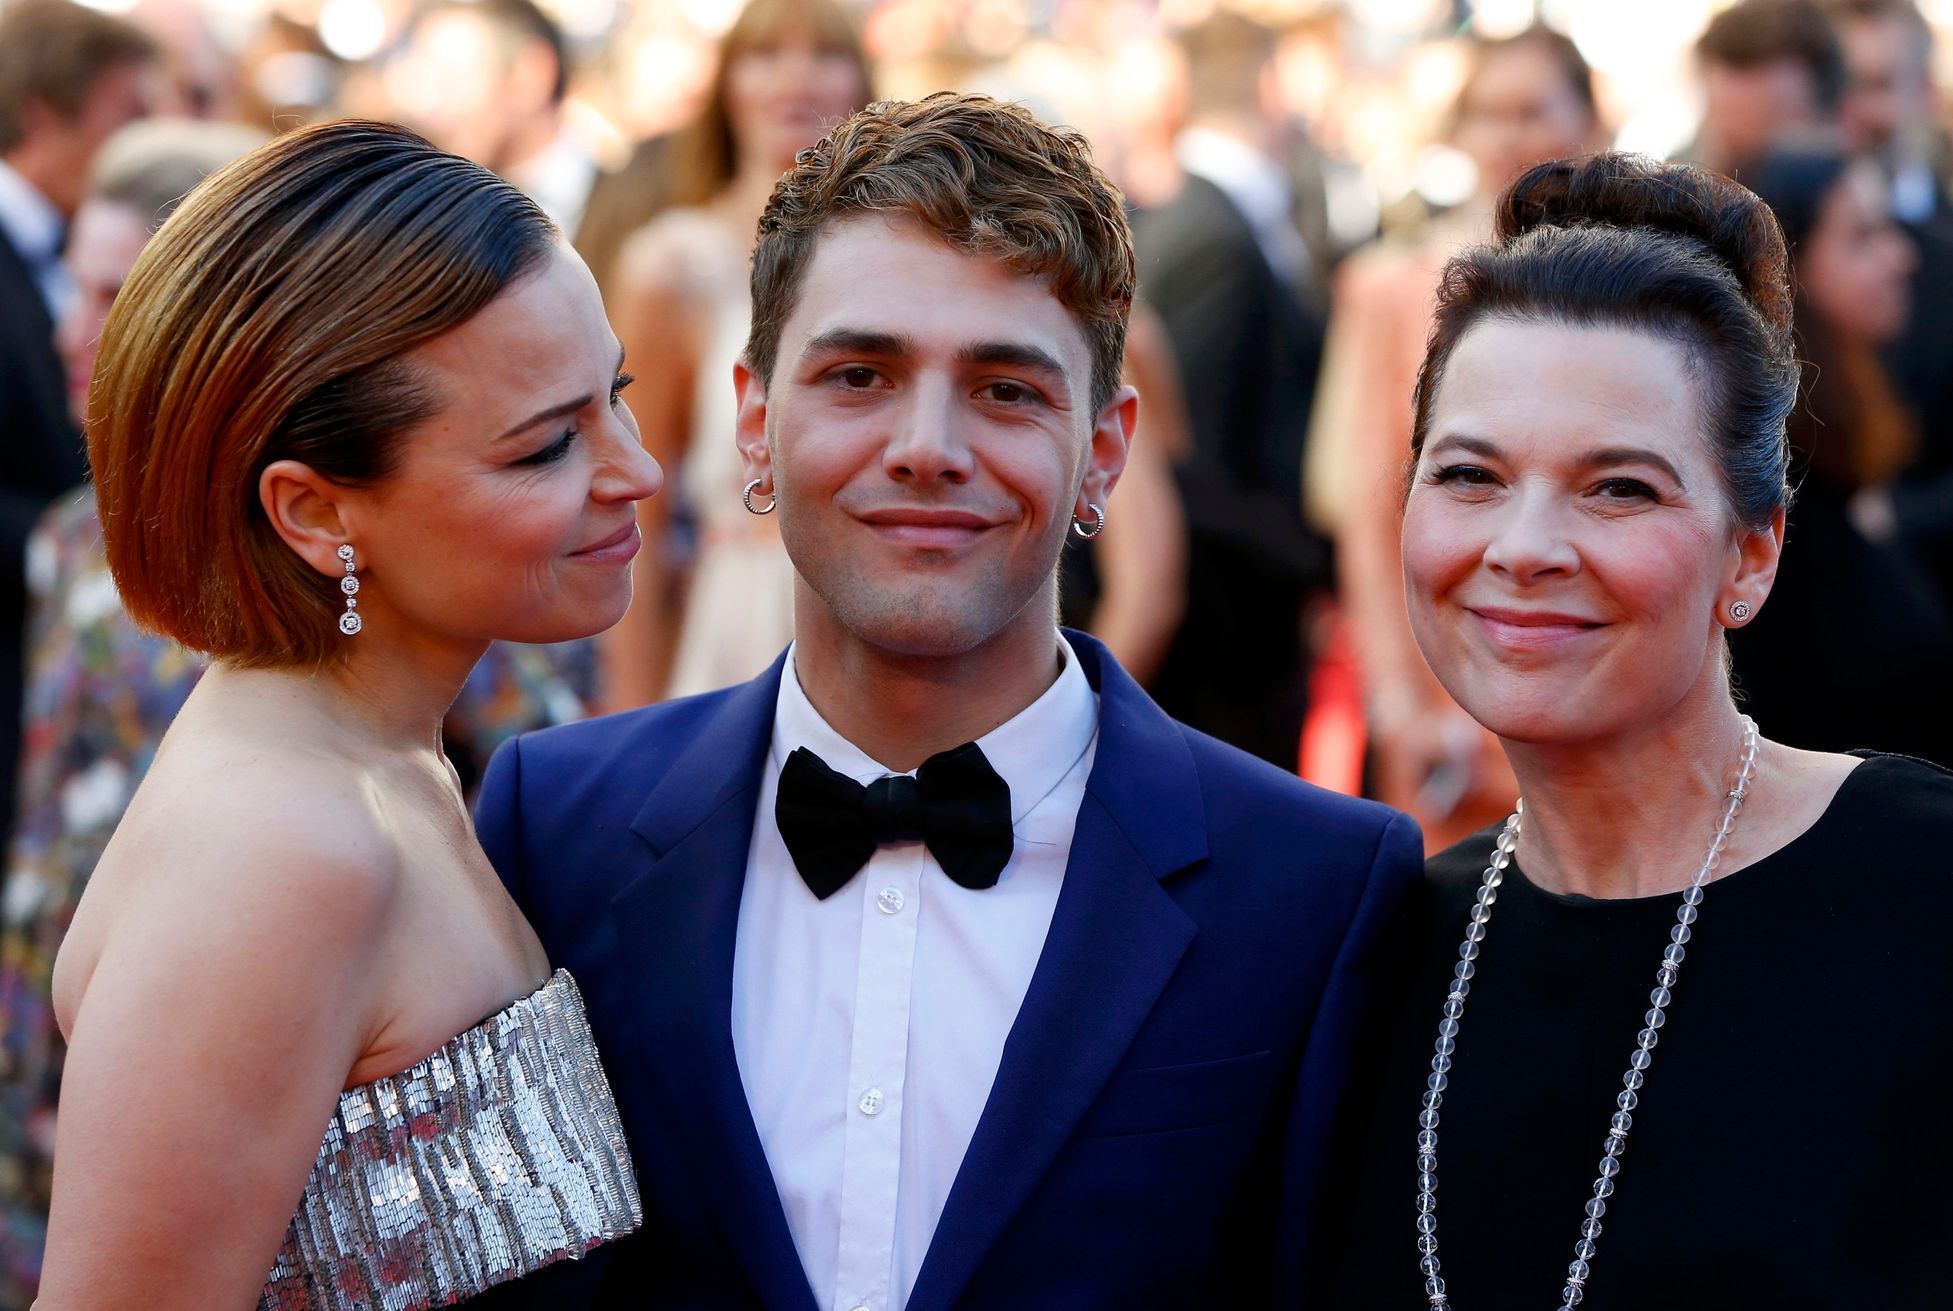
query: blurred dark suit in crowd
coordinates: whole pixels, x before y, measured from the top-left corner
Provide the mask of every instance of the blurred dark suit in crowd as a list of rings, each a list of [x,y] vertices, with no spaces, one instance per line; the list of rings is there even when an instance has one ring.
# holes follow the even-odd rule
[[[93,157],[114,130],[147,113],[160,87],[155,45],[142,31],[119,19],[61,0],[25,0],[0,17],[0,840],[11,827],[20,744],[26,541],[52,500],[85,481],[87,472],[80,436],[69,415],[65,375],[54,345],[54,327],[73,289],[60,259],[69,222],[78,210]]]
[[[1308,248],[1294,226],[1286,170],[1271,148],[1281,139],[1280,123],[1266,112],[1274,42],[1264,28],[1222,12],[1185,34],[1191,120],[1177,151],[1187,177],[1173,198],[1134,219],[1141,292],[1161,317],[1179,366],[1192,446],[1175,471],[1185,505],[1189,540],[1186,615],[1151,690],[1174,717],[1292,771],[1296,766],[1308,661],[1303,632],[1304,602],[1327,584],[1326,548],[1304,525],[1300,496],[1304,442],[1323,340],[1323,315],[1300,289],[1309,277]]]

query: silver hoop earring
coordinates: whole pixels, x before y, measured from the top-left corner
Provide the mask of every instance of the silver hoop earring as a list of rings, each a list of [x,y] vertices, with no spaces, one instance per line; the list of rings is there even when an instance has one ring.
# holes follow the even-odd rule
[[[346,608],[339,618],[338,625],[341,633],[349,637],[360,633],[362,626],[362,618],[357,612],[358,603],[356,597],[361,585],[355,574],[354,548],[349,544],[342,544],[337,549],[336,555],[343,563],[345,572],[340,581],[340,589],[344,595]]]
[[[1749,619],[1752,613],[1752,608],[1748,602],[1738,600],[1729,606],[1730,617],[1735,621],[1740,623]]]
[[[762,516],[772,513],[777,505],[777,493],[769,498],[769,502],[765,508],[756,508],[753,502],[753,494],[764,483],[764,478],[756,478],[745,485],[742,495],[743,504],[748,512],[757,516]]]
[[[1104,510],[1096,504],[1088,503],[1086,508],[1091,511],[1095,519],[1094,526],[1088,531],[1082,523],[1075,519],[1071,525],[1072,532],[1081,539],[1089,540],[1097,537],[1103,530],[1106,524],[1106,516]]]

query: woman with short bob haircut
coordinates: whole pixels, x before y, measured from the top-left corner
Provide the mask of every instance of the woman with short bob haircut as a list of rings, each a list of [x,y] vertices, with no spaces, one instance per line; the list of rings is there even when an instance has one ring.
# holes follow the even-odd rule
[[[258,149],[201,184],[145,249],[107,318],[90,399],[89,443],[109,565],[135,619],[212,657],[96,868],[55,966],[54,1008],[68,1042],[41,1308],[443,1305],[634,1228],[641,1213],[623,1142],[574,984],[545,955],[478,847],[438,730],[445,710],[492,639],[545,643],[590,635],[615,622],[629,602],[636,504],[661,481],[618,394],[628,381],[591,277],[535,205],[499,178],[396,127],[348,121],[301,130]]]
[[[1785,430],[1799,387],[1785,242],[1765,203],[1735,183],[1700,169],[1606,154],[1532,168],[1501,197],[1496,241],[1451,261],[1419,382],[1403,545],[1406,598],[1418,644],[1451,697],[1500,739],[1523,793],[1510,818],[1433,857],[1406,939],[1411,953],[1363,1128],[1334,1306],[1462,1308],[1923,1307],[1944,1301],[1936,1233],[1953,1209],[1918,1149],[1953,1073],[1946,1021],[1953,974],[1942,931],[1952,907],[1953,775],[1903,756],[1800,751],[1765,738],[1731,695],[1724,635],[1753,621],[1772,591],[1788,503]]]

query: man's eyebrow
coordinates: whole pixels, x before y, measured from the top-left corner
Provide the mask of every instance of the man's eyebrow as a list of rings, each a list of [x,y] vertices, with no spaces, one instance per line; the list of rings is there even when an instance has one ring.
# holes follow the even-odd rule
[[[807,342],[801,353],[802,358],[816,355],[835,354],[855,354],[871,356],[889,356],[910,353],[913,347],[911,339],[898,334],[863,329],[837,328],[818,334]]]
[[[497,443],[520,434],[545,422],[573,414],[594,403],[594,395],[586,394],[544,409],[519,422],[495,438]],[[613,372],[621,370],[625,354],[625,348],[620,341],[618,345],[618,356]]]
[[[957,356],[958,363],[966,365],[995,365],[1010,366],[1049,375],[1061,381],[1069,381],[1063,365],[1042,348],[1025,343],[1005,341],[983,341],[969,344],[959,350]]]

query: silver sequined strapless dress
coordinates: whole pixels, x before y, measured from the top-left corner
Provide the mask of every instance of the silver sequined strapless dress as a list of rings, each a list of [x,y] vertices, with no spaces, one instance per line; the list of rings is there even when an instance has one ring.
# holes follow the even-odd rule
[[[541,989],[458,1036],[416,1067],[342,1093],[304,1194],[260,1299],[260,1311],[410,1311],[447,1305],[630,1232],[642,1222],[641,1205],[612,1094],[599,1062],[578,990],[569,973],[559,970]]]

